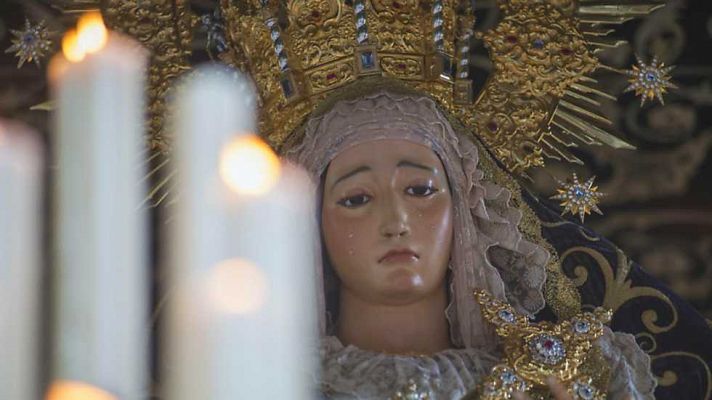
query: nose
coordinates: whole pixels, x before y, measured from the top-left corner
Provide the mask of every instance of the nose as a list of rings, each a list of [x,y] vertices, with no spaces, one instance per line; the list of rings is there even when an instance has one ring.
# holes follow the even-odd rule
[[[410,233],[410,229],[408,221],[408,212],[402,203],[393,197],[383,202],[381,211],[382,215],[380,227],[380,233],[383,237],[390,238],[407,236]]]

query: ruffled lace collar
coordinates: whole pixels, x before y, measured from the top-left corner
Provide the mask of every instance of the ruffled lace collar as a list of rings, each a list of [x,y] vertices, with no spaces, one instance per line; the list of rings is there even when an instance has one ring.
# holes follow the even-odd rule
[[[448,400],[459,400],[468,392],[474,388],[499,360],[497,356],[481,350],[470,348],[445,350],[430,356],[415,356],[393,355],[362,350],[352,345],[344,346],[334,335],[322,338],[320,349],[321,363],[321,389],[327,399],[392,399],[399,391],[405,394],[411,388],[423,396],[415,394],[412,398],[424,398]]]

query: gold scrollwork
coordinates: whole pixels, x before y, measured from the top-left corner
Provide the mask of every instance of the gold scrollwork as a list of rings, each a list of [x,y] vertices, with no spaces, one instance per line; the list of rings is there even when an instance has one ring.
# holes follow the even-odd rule
[[[657,348],[657,341],[653,335],[647,332],[640,332],[635,335],[636,341],[641,349],[645,352],[649,354],[654,353]]]
[[[338,63],[317,70],[310,73],[309,76],[313,93],[317,94],[328,90],[333,87],[342,85],[354,79],[353,63]]]
[[[658,311],[649,308],[641,313],[641,320],[646,329],[651,333],[656,334],[668,331],[676,325],[678,320],[678,312],[669,297],[655,288],[642,286],[632,287],[632,281],[628,277],[632,263],[621,250],[617,248],[617,262],[618,268],[615,274],[610,263],[603,254],[592,248],[579,246],[566,250],[561,256],[562,261],[574,253],[583,253],[588,255],[595,261],[604,277],[605,292],[602,306],[611,310],[615,313],[622,305],[631,300],[640,297],[652,297],[660,300],[669,307],[673,319],[668,325],[658,325]],[[574,282],[577,286],[581,286],[588,280],[589,270],[586,266],[579,265],[574,268]]]
[[[704,399],[708,399],[712,398],[712,372],[707,362],[698,355],[692,353],[680,351],[672,351],[651,356],[651,359],[654,363],[663,358],[678,357],[690,358],[701,364],[705,371],[706,383],[706,390]],[[674,371],[668,370],[663,372],[662,376],[658,377],[658,384],[662,386],[671,386],[678,382],[678,375]]]
[[[424,79],[423,63],[423,59],[414,58],[396,57],[385,55],[381,56],[381,67],[383,71],[390,75],[396,76],[403,79]]]

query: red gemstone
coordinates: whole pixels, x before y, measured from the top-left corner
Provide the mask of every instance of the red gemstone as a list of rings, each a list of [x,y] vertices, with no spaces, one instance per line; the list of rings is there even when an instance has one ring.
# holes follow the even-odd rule
[[[331,81],[332,80],[336,79],[337,77],[338,76],[334,73],[329,73],[326,78]]]
[[[498,125],[496,122],[492,121],[487,124],[487,129],[493,132],[497,131],[498,129]]]
[[[549,339],[548,339],[543,342],[543,347],[547,350],[551,350],[554,346],[555,342],[553,340]]]
[[[320,18],[321,17],[321,13],[317,10],[313,10],[311,14],[312,17],[316,19]]]
[[[573,50],[569,48],[562,48],[561,50],[561,54],[567,56],[573,54]]]
[[[395,1],[392,4],[394,8],[398,9],[402,8],[402,6],[399,2]]]
[[[518,41],[518,37],[514,35],[507,35],[505,38],[508,43],[513,44],[517,43]]]
[[[397,68],[403,71],[407,70],[406,69],[406,64],[402,63],[400,63],[396,65]]]

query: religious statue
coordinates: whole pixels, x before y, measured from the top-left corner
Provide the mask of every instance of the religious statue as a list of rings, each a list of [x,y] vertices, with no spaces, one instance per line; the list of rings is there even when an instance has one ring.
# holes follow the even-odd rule
[[[630,145],[606,130],[607,120],[596,111],[607,94],[598,89],[592,72],[609,69],[595,55],[610,42],[608,26],[652,11],[660,4],[573,0],[497,0],[500,21],[491,30],[477,31],[477,5],[467,0],[222,0],[216,30],[221,60],[252,76],[260,104],[259,133],[284,157],[304,167],[318,184],[320,202],[314,207],[321,226],[322,263],[318,266],[320,315],[320,392],[325,399],[507,399],[522,391],[532,398],[553,398],[594,399],[711,398],[712,330],[704,318],[649,276],[612,244],[576,222],[563,218],[553,206],[522,188],[517,180],[530,168],[543,166],[548,157],[580,162],[569,150],[577,141],[629,149]],[[161,122],[170,80],[189,68],[190,27],[196,23],[182,0],[151,2],[108,0],[103,11],[113,27],[138,37],[154,53],[151,71],[151,147],[159,154],[170,153],[170,135]],[[646,100],[660,99],[670,84],[664,65],[640,61],[628,74],[631,89]],[[557,195],[565,209],[580,218],[597,209],[598,194],[591,180],[580,184],[577,178]],[[495,67],[491,76],[481,79],[469,65],[474,41],[481,41]]]

